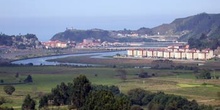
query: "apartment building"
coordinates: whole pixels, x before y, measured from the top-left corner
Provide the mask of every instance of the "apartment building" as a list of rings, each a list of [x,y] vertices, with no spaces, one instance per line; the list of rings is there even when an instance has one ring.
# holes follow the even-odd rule
[[[131,49],[127,50],[127,55],[131,57],[141,57],[158,58],[175,59],[183,59],[200,60],[207,60],[213,58],[214,56],[213,50],[209,49],[197,50],[199,49],[189,49],[189,47],[188,45],[184,46],[180,45],[176,45],[174,46],[168,46],[167,48],[163,49]]]

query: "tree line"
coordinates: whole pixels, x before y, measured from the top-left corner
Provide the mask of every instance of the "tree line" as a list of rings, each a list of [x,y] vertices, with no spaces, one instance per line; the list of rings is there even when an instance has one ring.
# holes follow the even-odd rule
[[[218,46],[219,48],[220,44],[220,37],[219,35],[214,37],[209,37],[205,34],[203,34],[198,38],[192,38],[194,37],[189,38],[188,43],[190,46],[190,48],[204,49],[206,48],[217,49]]]
[[[72,84],[70,83],[66,84],[62,82],[61,84],[51,90],[51,93],[45,95],[40,99],[39,104],[39,109],[46,108],[51,105],[58,106],[64,105],[68,105],[69,109],[90,110],[142,110],[144,109],[140,106],[147,106],[148,110],[204,110],[213,110],[212,106],[198,105],[198,104],[195,100],[191,101],[187,100],[187,99],[180,96],[166,94],[162,92],[153,93],[139,88],[135,89],[129,90],[127,95],[122,93],[121,92],[117,86],[92,85],[90,81],[84,75],[80,75],[80,76],[74,79]]]
[[[166,94],[162,92],[157,92],[155,93],[138,88],[129,90],[127,94],[122,93],[117,86],[111,85],[113,86],[99,85],[92,85],[85,75],[81,75],[73,79],[73,83],[67,83],[67,84],[63,82],[52,89],[50,93],[44,95],[40,98],[39,103],[38,109],[49,109],[50,106],[60,106],[67,105],[69,110],[73,109],[82,110],[143,110],[142,106],[146,106],[148,110],[213,110],[212,106],[203,105],[199,105],[195,100],[190,101],[183,97],[169,94]],[[25,98],[22,105],[22,110],[36,110],[36,101],[28,94]],[[0,105],[5,103],[5,99],[0,97]],[[13,108],[0,108],[2,110],[13,110]],[[13,90],[15,89],[11,88],[13,92]]]

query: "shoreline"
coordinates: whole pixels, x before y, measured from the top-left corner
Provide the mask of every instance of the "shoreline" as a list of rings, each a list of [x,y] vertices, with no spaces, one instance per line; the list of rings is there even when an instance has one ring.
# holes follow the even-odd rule
[[[82,54],[93,53],[108,52],[114,52],[123,51],[121,50],[107,50],[93,49],[96,51],[90,51],[92,50],[88,51],[79,51],[71,53],[64,53],[52,55],[46,55],[33,57],[25,58],[21,59],[23,58],[20,59],[10,60],[10,62],[14,62],[17,61],[30,59],[39,58],[47,57],[58,56],[67,55]]]

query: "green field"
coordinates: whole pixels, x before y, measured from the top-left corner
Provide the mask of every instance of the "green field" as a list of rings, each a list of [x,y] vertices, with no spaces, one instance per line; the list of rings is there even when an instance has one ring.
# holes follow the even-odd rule
[[[90,81],[94,84],[111,85],[115,85],[119,87],[122,92],[127,93],[128,90],[135,88],[142,88],[153,92],[162,91],[169,94],[174,94],[183,96],[189,99],[193,99],[197,100],[201,104],[209,104],[216,105],[220,106],[220,101],[217,96],[217,92],[220,92],[220,80],[201,80],[195,79],[195,77],[192,73],[192,71],[186,70],[158,70],[148,69],[130,68],[126,68],[127,74],[127,80],[124,81],[119,78],[115,68],[101,68],[103,67],[97,68],[93,67],[87,68],[78,68],[67,66],[39,66],[33,67],[0,67],[0,79],[4,80],[4,83],[17,83],[21,80],[25,79],[29,73],[32,77],[34,82],[30,84],[19,84],[15,85],[16,91],[10,96],[6,94],[3,90],[4,85],[0,85],[0,96],[5,97],[8,101],[8,103],[1,105],[4,106],[12,107],[16,108],[20,108],[24,98],[28,93],[38,101],[40,96],[50,92],[52,88],[56,87],[56,85],[62,82],[68,83],[73,81],[73,79],[81,74],[86,75]],[[142,71],[145,71],[149,73],[149,75],[155,74],[155,77],[141,79],[136,75]],[[19,77],[15,78],[15,73],[19,73]],[[220,75],[220,71],[216,71],[216,75]]]

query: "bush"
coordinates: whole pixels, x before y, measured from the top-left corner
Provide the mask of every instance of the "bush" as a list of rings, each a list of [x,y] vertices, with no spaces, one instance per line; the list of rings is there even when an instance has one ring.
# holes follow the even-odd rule
[[[25,97],[23,104],[22,105],[22,110],[35,110],[35,105],[36,105],[35,101],[31,98],[29,94]]]
[[[29,83],[33,82],[33,80],[31,76],[32,75],[28,75],[26,79],[24,81],[25,83]]]
[[[138,75],[140,79],[141,78],[145,78],[149,77],[147,72],[143,72]]]
[[[201,73],[197,73],[196,76],[197,79],[211,79],[211,74],[209,70],[203,70],[201,71],[199,72]]]
[[[15,91],[15,87],[11,85],[6,85],[8,86],[4,86],[4,89],[5,93],[9,94],[7,95],[13,95],[11,94]]]
[[[129,90],[128,92],[128,96],[130,99],[132,104],[138,105],[142,105],[140,106],[145,105],[146,105],[152,100],[151,95],[152,94],[148,91],[142,90],[144,89],[137,88],[135,89]]]
[[[0,105],[4,104],[5,102],[6,104],[6,101],[4,97],[0,97]],[[1,109],[0,108],[0,110],[1,110]]]

